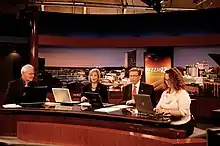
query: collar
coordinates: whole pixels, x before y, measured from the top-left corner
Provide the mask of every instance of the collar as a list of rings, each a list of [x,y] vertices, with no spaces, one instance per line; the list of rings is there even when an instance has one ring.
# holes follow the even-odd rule
[[[177,92],[175,89],[173,93],[168,92],[170,91],[168,90],[166,90],[166,95],[175,95]]]
[[[26,83],[24,79],[22,77],[21,80],[24,86],[25,86]]]
[[[138,83],[134,84],[136,85],[132,84],[132,88],[134,88],[135,85],[138,90],[140,86],[140,81],[139,79]]]

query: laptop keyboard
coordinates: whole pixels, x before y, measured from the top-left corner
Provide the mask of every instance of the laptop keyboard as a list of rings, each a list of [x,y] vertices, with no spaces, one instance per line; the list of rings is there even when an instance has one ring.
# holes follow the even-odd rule
[[[163,121],[170,121],[170,115],[166,115],[157,113],[156,112],[148,113],[138,112],[137,117],[146,119],[160,122]]]

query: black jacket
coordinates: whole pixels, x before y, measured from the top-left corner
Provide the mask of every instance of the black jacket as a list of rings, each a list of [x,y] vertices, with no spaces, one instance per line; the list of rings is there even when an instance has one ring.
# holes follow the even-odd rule
[[[156,105],[156,100],[155,96],[154,87],[151,85],[143,83],[140,83],[140,85],[139,89],[138,94],[146,94],[150,95],[153,107],[157,106]],[[127,103],[125,102],[132,99],[132,84],[128,84],[130,85],[125,85],[127,86],[123,87],[123,98],[121,102],[123,104]]]
[[[4,104],[6,104],[21,103],[23,100],[23,90],[25,86],[22,79],[20,78],[16,80],[14,80],[9,82],[8,87],[5,94]],[[35,86],[38,84],[34,81],[31,82],[27,85],[31,86]]]
[[[86,85],[83,87],[82,95],[80,96],[84,96],[85,94],[83,93],[88,92],[94,92],[99,93],[100,97],[101,95],[102,102],[107,103],[108,103],[108,95],[107,86],[100,83],[98,83],[98,84],[95,91],[92,91],[92,84],[90,83]]]

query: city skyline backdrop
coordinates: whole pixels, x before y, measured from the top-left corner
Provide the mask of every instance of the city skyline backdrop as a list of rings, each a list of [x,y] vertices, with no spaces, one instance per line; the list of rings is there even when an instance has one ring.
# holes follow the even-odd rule
[[[38,56],[45,59],[45,66],[56,67],[120,67],[124,66],[125,62],[125,53],[133,50],[137,48],[134,48],[60,48],[52,48],[40,47]],[[214,47],[175,47],[174,50],[173,65],[176,66],[183,67],[186,65],[191,65],[196,63],[200,61],[206,60],[211,66],[219,66],[212,58],[208,56],[209,53],[216,54],[220,54],[220,46],[216,46]],[[144,53],[148,49],[144,48],[138,48],[137,49],[136,62],[138,67],[144,67]],[[166,51],[162,49],[161,51]]]

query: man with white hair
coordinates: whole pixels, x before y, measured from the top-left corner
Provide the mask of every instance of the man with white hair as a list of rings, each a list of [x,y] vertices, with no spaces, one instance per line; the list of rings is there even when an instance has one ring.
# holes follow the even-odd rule
[[[32,65],[28,64],[26,65],[24,65],[21,69],[21,78],[22,78],[24,82],[23,82],[27,88],[29,82],[33,81],[34,77],[34,67]]]
[[[10,104],[22,102],[23,92],[24,87],[33,86],[37,84],[35,83],[37,82],[33,81],[34,77],[34,67],[28,63],[21,68],[21,78],[9,82],[8,87],[6,91],[4,104]]]

